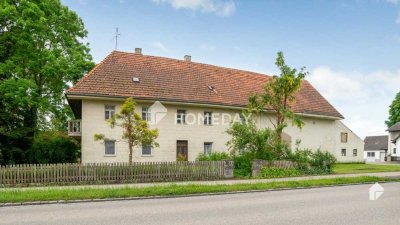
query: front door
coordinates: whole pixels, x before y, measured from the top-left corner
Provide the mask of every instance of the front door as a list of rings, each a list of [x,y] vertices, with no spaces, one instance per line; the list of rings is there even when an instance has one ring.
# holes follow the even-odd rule
[[[385,152],[380,152],[380,161],[383,162],[385,161]]]
[[[177,161],[188,161],[188,141],[184,140],[178,140],[177,143]]]

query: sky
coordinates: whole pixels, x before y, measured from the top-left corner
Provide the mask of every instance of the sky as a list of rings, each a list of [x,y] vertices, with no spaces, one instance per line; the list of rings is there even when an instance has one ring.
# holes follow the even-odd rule
[[[293,1],[289,0],[275,1],[222,0],[61,0],[67,6],[81,17],[88,32],[88,36],[84,41],[89,42],[95,63],[99,62],[115,48],[115,28],[119,29],[117,50],[131,52],[138,47],[143,49],[143,54],[182,59],[184,55],[192,55],[192,61],[258,72],[271,75],[279,73],[274,63],[277,51],[283,51],[288,65],[297,68],[305,66],[309,74],[306,78],[345,118],[344,123],[362,138],[371,135],[384,135],[387,127],[384,122],[388,117],[388,109],[397,92],[400,92],[400,0],[315,0]]]

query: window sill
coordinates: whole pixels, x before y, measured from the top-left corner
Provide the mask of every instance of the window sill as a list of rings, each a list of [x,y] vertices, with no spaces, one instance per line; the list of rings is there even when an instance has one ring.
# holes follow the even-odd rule
[[[114,155],[104,155],[104,157],[116,157],[115,153]]]
[[[153,157],[153,155],[141,155],[141,157]]]

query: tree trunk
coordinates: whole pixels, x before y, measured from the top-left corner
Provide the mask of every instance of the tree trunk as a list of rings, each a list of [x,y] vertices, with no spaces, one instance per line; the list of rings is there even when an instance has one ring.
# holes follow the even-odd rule
[[[133,146],[130,140],[129,142],[129,165],[132,165],[132,158],[133,150]]]

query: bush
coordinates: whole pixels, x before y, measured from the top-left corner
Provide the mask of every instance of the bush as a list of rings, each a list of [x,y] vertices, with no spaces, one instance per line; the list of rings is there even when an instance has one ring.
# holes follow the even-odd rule
[[[243,153],[242,155],[236,156],[233,157],[234,165],[234,173],[235,177],[250,177],[252,173],[252,162],[255,158],[253,154],[249,153]]]
[[[298,149],[289,155],[288,159],[297,163],[297,168],[305,174],[309,175],[316,174],[328,174],[332,172],[332,168],[337,161],[334,155],[326,151],[322,151],[319,149],[314,152],[308,149],[302,150]]]
[[[199,155],[196,160],[199,161],[218,161],[227,160],[231,159],[231,158],[228,153],[224,152],[214,152],[212,153],[207,155],[202,153],[200,154]]]
[[[310,163],[312,167],[317,168],[322,171],[324,171],[327,173],[331,173],[333,165],[337,162],[337,160],[335,156],[327,151],[322,151],[318,149],[316,152],[313,152],[311,161]]]
[[[29,163],[37,163],[41,164],[54,163],[75,163],[79,157],[79,151],[80,147],[78,142],[64,134],[56,132],[47,132],[41,134],[35,138],[32,146],[28,152],[28,157]]]
[[[267,168],[263,167],[262,169],[261,167],[261,173],[260,171],[259,177],[266,178],[276,178],[289,177],[293,177],[302,175],[302,174],[298,169],[294,168],[279,168],[273,167]]]

